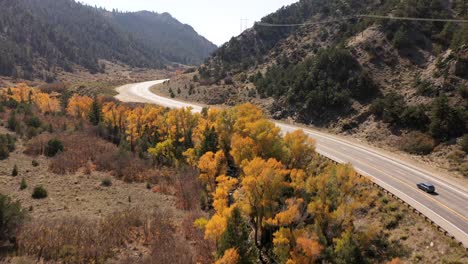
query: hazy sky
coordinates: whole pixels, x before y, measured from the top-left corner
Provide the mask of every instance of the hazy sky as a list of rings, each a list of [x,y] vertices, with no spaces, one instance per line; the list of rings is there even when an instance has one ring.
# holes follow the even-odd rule
[[[252,26],[254,21],[257,21],[264,16],[284,6],[299,1],[297,0],[77,0],[80,2],[100,7],[104,7],[109,10],[113,8],[123,11],[136,11],[145,10],[154,11],[159,13],[168,12],[173,16],[183,23],[191,25],[197,32],[216,44],[220,45],[227,41],[233,36],[239,35],[240,31],[240,19],[248,19],[248,27]]]

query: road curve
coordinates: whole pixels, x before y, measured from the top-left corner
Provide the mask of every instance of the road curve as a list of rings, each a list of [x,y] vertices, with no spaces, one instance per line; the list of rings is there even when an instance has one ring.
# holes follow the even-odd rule
[[[275,121],[272,121],[285,133],[300,129],[316,140],[316,150],[321,154],[340,163],[351,163],[359,173],[368,177],[374,182],[401,199],[423,214],[445,230],[463,244],[468,249],[468,192],[465,186],[457,186],[419,167],[393,157],[375,149],[352,142],[336,136]],[[201,112],[202,106],[183,102],[156,95],[149,88],[166,80],[159,80],[127,85],[117,88],[119,94],[116,98],[125,102],[132,102],[151,103],[171,108],[192,107],[192,112]],[[416,184],[422,182],[432,182],[436,187],[437,195],[427,194],[417,189]]]

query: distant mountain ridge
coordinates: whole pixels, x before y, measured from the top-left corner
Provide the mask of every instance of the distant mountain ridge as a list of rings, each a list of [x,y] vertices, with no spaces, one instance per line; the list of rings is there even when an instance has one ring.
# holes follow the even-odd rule
[[[190,65],[199,64],[214,51],[217,47],[205,38],[198,35],[190,25],[180,23],[168,13],[164,13],[160,14],[147,11],[141,11],[133,13],[126,13],[112,12],[111,17],[119,26],[129,32],[133,33],[136,39],[146,45],[148,49],[152,49],[168,61],[181,63]],[[171,51],[175,49],[180,52],[175,53]],[[160,25],[162,26],[156,27],[153,25]]]
[[[167,13],[141,12],[132,13],[110,12],[103,9],[87,6],[73,0],[0,0],[0,75],[13,76],[29,79],[43,75],[48,75],[58,67],[72,72],[74,65],[79,65],[93,72],[104,71],[98,60],[102,59],[123,63],[133,67],[152,68],[162,68],[169,64],[174,63],[196,65],[216,49],[216,45],[196,33],[192,27],[181,23]]]

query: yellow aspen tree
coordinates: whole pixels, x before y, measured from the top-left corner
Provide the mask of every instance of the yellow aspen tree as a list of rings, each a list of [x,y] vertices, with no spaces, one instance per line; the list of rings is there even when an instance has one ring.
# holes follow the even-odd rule
[[[295,249],[291,253],[291,259],[293,263],[300,264],[313,264],[323,251],[324,247],[318,242],[318,238],[316,237],[308,238],[310,237],[301,236],[296,239],[296,245]]]
[[[238,264],[239,262],[240,257],[236,249],[233,248],[231,249],[226,250],[222,258],[221,258],[214,263],[216,264]]]
[[[284,141],[286,149],[286,153],[283,160],[288,166],[289,168],[304,169],[309,163],[313,157],[315,150],[315,141],[308,136],[302,130],[298,130],[291,133],[287,133],[284,138]]]
[[[258,152],[259,156],[266,159],[269,158],[274,158],[278,160],[282,159],[285,151],[283,138],[281,137],[280,130],[275,124],[265,119],[261,119],[251,123],[246,123],[244,131],[246,131],[248,135],[257,145]]]
[[[232,211],[232,207],[229,206],[229,195],[234,189],[238,182],[237,179],[223,175],[216,178],[217,186],[215,191],[213,194],[213,206],[216,212],[214,216],[210,219],[206,225],[205,233],[205,237],[214,241],[218,241],[221,236],[225,231],[227,226],[227,221]]]
[[[69,100],[67,109],[67,113],[71,116],[78,118],[87,118],[88,115],[91,109],[91,108],[93,101],[90,97],[77,95],[78,94],[74,94]]]
[[[127,118],[127,126],[126,130],[127,140],[131,145],[131,149],[134,150],[134,147],[136,142],[143,134],[143,116],[144,112],[142,107],[137,107],[129,111]]]
[[[200,171],[199,178],[206,188],[209,193],[213,193],[216,188],[216,178],[221,175],[225,175],[227,171],[227,163],[225,155],[222,151],[218,151],[217,153],[209,152],[205,154],[200,158],[198,167]]]
[[[281,228],[273,234],[273,252],[281,264],[286,263],[290,256],[291,246],[291,240],[293,240],[293,235],[290,229],[288,228]]]
[[[235,134],[232,138],[230,155],[234,158],[235,163],[239,166],[242,165],[242,162],[246,161],[248,162],[252,160],[256,157],[258,156],[257,144],[254,141],[254,140],[249,137],[243,137],[239,134]]]
[[[264,224],[264,220],[273,217],[278,210],[279,206],[279,201],[282,195],[283,190],[286,185],[285,178],[288,173],[288,170],[284,169],[284,165],[274,159],[270,159],[266,161],[260,158],[255,158],[243,167],[243,172],[244,176],[242,179],[240,192],[237,195],[239,205],[241,210],[242,210],[253,219],[255,234],[255,241],[258,246],[258,234],[261,230]]]
[[[235,124],[234,125],[235,131],[239,133],[240,135],[245,136],[249,135],[249,131],[247,129],[247,124],[253,123],[261,119],[264,119],[264,116],[261,110],[261,109],[254,105],[249,103],[245,104],[243,104],[235,107],[233,111],[236,118]]]

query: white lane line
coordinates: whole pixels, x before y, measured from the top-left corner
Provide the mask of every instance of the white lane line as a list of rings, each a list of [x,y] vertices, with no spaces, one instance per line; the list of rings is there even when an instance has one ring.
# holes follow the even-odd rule
[[[359,163],[358,166],[355,166],[355,170],[362,175],[364,175],[369,178],[373,179],[373,181],[387,190],[390,191],[402,199],[406,198],[410,200],[425,209],[437,216],[444,221],[449,224],[458,231],[462,233],[465,237],[456,238],[462,241],[465,246],[468,246],[468,242],[467,238],[468,234],[463,230],[439,214],[434,210],[429,208],[425,205],[419,202],[412,197],[401,191],[392,185],[387,183],[380,179],[374,176],[366,170],[360,167],[364,166],[362,165],[366,166],[366,164],[356,159],[356,162]],[[327,156],[334,156],[328,152],[324,151],[320,154]],[[450,233],[455,236],[456,234]],[[398,193],[401,195],[397,195]]]
[[[319,132],[313,131],[309,129],[302,129],[313,137],[318,137],[333,141],[334,142],[348,146],[358,151],[361,151],[371,155],[376,158],[385,160],[399,167],[413,172],[428,180],[432,181],[458,193],[468,199],[468,194],[462,191],[457,188],[451,186],[447,183],[441,181],[435,177],[431,177],[432,173],[426,172],[421,169],[402,161],[396,161],[388,157],[383,154],[377,153],[370,149],[364,146],[357,146],[340,139],[337,139],[331,136],[323,134]],[[276,123],[279,127],[283,127],[294,128],[294,126],[287,125],[282,123]],[[302,128],[298,128],[296,129],[300,129]]]

